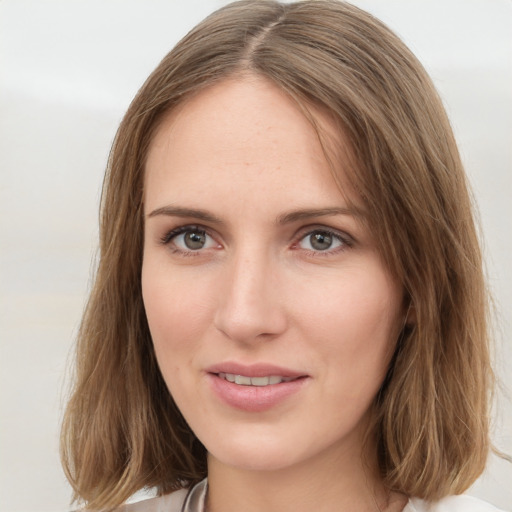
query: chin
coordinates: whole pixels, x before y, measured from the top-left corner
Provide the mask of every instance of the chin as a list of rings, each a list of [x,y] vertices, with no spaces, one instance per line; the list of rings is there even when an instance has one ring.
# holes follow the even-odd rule
[[[229,444],[220,446],[217,442],[211,451],[207,447],[209,458],[213,457],[220,464],[241,470],[248,471],[278,471],[298,463],[301,457],[297,450],[297,447],[288,446],[281,440],[257,440],[253,439],[244,441],[231,438]]]

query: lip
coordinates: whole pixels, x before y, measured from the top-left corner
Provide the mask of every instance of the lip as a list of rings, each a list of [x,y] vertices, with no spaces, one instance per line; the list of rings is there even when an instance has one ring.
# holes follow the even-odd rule
[[[248,412],[262,412],[276,407],[301,390],[309,377],[306,373],[288,368],[265,363],[246,365],[234,362],[223,362],[204,369],[210,386],[214,394],[224,403],[233,408]],[[262,387],[256,386],[239,385],[228,381],[218,375],[220,373],[227,373],[252,377],[279,376],[294,379],[290,381],[267,385]]]
[[[285,367],[264,363],[259,363],[247,365],[229,361],[213,365],[204,370],[208,373],[214,374],[223,373],[227,373],[252,377],[262,377],[274,375],[290,378],[307,377],[306,373],[290,369]]]

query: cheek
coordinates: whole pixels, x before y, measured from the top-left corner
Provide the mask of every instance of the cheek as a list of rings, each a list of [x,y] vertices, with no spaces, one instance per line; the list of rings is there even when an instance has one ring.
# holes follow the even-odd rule
[[[142,273],[142,291],[145,310],[156,354],[162,371],[174,361],[183,365],[183,360],[202,336],[209,323],[212,307],[212,301],[208,286],[200,285],[191,275],[184,279],[178,272],[167,272],[164,264],[146,262],[143,266]]]
[[[153,263],[144,262],[142,273],[142,290],[144,305],[158,365],[168,389],[175,401],[179,404],[187,403],[190,399],[190,393],[194,393],[195,382],[190,379],[190,374],[187,370],[194,366],[194,357],[198,350],[207,323],[205,319],[209,311],[207,298],[201,292],[203,288],[190,286],[194,279],[180,279],[178,273],[166,270],[165,262]]]
[[[316,340],[315,349],[323,352],[323,357],[328,361],[337,361],[336,369],[348,379],[359,373],[363,375],[375,375],[377,380],[384,377],[388,364],[393,352],[398,333],[398,326],[400,322],[400,313],[401,295],[398,287],[382,272],[372,271],[372,266],[368,265],[365,269],[346,272],[343,279],[333,279],[319,292],[299,295],[308,299],[298,299],[302,329],[308,339]],[[328,365],[328,369],[334,369],[333,365]],[[316,289],[308,287],[311,291]]]
[[[306,323],[312,325],[327,338],[331,338],[335,330],[342,336],[352,337],[360,333],[380,337],[391,332],[397,323],[400,313],[401,295],[397,286],[382,272],[372,271],[370,264],[368,267],[345,272],[343,276],[334,276],[328,280],[324,280],[321,287],[317,286],[315,282],[305,283],[300,291],[295,291],[295,302],[297,309],[300,309],[302,318],[307,319]]]
[[[210,310],[212,306],[212,287],[213,283],[205,282],[205,276],[198,277],[196,272],[172,269],[164,257],[155,258],[150,256],[144,260],[142,268],[142,291],[144,304],[151,330],[160,332],[171,327],[179,330],[196,328],[201,324],[201,320]]]

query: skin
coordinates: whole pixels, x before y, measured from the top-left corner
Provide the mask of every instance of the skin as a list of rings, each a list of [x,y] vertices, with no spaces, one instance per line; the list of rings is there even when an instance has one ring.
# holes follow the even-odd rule
[[[165,117],[150,146],[146,168],[145,201],[145,242],[142,275],[143,298],[158,362],[168,388],[192,429],[208,450],[209,511],[252,510],[401,510],[405,499],[386,492],[379,479],[372,450],[363,463],[363,438],[368,424],[371,404],[384,378],[403,319],[402,291],[381,261],[371,233],[363,221],[364,211],[348,189],[341,192],[335,184],[315,131],[291,99],[270,82],[252,75],[224,81],[201,92]],[[298,390],[269,408],[258,412],[242,410],[225,403],[212,388],[209,367],[227,361],[243,364],[266,363],[291,369],[303,376]],[[328,131],[333,129],[318,111],[315,119]],[[346,194],[357,207],[350,209],[345,199]],[[186,240],[196,243],[191,250]],[[338,171],[343,176],[343,160]]]

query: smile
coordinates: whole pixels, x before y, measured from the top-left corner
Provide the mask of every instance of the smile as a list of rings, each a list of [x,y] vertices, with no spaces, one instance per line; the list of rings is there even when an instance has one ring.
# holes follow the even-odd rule
[[[278,367],[261,366],[245,367],[245,371],[234,364],[223,364],[223,366],[231,366],[229,373],[225,367],[222,372],[218,367],[214,371],[207,372],[207,381],[213,393],[225,404],[232,408],[242,411],[253,413],[266,411],[278,406],[300,392],[312,380],[306,375],[282,369],[279,371]]]
[[[217,374],[219,378],[225,379],[226,381],[240,385],[247,386],[255,386],[262,387],[272,385],[279,384],[283,382],[289,382],[295,379],[294,377],[270,376],[252,377],[241,375],[221,372]]]

